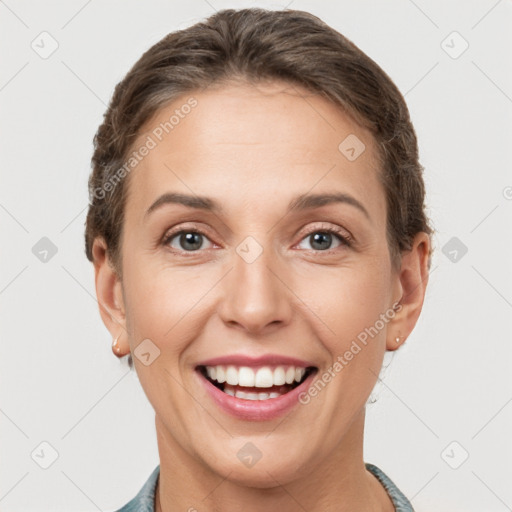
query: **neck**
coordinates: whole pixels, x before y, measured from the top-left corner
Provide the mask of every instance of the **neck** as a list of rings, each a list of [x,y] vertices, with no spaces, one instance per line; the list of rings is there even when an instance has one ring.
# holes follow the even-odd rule
[[[269,474],[271,482],[262,487],[250,487],[229,479],[230,472],[224,477],[212,471],[204,462],[186,452],[156,415],[157,440],[160,458],[160,474],[156,490],[155,512],[173,512],[177,510],[199,510],[203,512],[233,512],[241,510],[248,512],[266,512],[270,509],[282,512],[295,512],[299,508],[313,512],[350,512],[362,510],[366,512],[391,512],[395,510],[391,500],[382,486],[374,476],[365,469],[363,458],[364,408],[337,447],[317,465],[305,470],[296,478],[284,481]]]

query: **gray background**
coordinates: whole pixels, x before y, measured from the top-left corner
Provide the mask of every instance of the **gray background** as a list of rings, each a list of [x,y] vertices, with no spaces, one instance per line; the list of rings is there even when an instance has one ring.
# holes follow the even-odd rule
[[[84,255],[83,240],[92,140],[114,87],[144,50],[172,30],[183,28],[221,8],[256,6],[279,8],[288,5],[270,2],[81,0],[36,2],[0,0],[0,55],[1,160],[0,217],[2,237],[0,288],[1,342],[0,373],[0,511],[84,511],[117,509],[136,494],[158,462],[153,412],[134,373],[112,355],[110,335],[101,322],[95,297],[93,268]],[[293,0],[288,7],[310,11],[347,36],[384,68],[406,97],[420,142],[421,161],[426,168],[429,212],[437,231],[434,241],[436,248],[424,310],[415,331],[393,360],[374,392],[379,400],[368,408],[364,459],[380,466],[412,501],[416,511],[512,511],[511,467],[512,402],[510,323],[512,303],[512,214],[511,131],[512,96],[511,45],[512,3],[508,1],[364,1],[338,2]],[[58,248],[42,262],[32,249],[45,236]],[[59,45],[53,54],[44,59],[30,45],[51,49],[52,40],[42,32],[46,30]],[[48,442],[60,455],[48,469],[40,468],[52,451],[40,443]]]

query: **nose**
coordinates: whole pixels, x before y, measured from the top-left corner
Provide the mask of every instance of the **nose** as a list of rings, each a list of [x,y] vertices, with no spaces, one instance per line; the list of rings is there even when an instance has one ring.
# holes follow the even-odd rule
[[[250,258],[244,257],[243,252],[234,252],[232,269],[222,281],[224,288],[221,303],[217,310],[221,318],[226,325],[244,330],[252,334],[265,333],[278,329],[289,323],[292,316],[292,293],[286,284],[285,265],[279,263],[270,249],[265,248],[252,262]]]

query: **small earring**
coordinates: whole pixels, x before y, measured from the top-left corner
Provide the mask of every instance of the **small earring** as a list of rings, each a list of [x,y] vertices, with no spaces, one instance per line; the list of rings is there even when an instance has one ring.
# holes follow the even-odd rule
[[[397,336],[395,339],[395,341],[397,344],[400,343],[400,336]]]
[[[118,357],[120,357],[121,348],[119,346],[118,341],[120,337],[120,335],[113,339],[112,348],[113,353]]]

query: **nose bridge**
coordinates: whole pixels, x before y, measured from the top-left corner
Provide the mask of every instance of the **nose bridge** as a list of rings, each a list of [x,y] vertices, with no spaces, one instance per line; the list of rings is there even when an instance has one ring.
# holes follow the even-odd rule
[[[233,267],[226,282],[227,288],[223,297],[223,303],[219,310],[225,322],[234,322],[243,326],[248,330],[255,331],[262,329],[268,324],[287,321],[291,311],[286,286],[274,275],[280,272],[275,263],[279,260],[273,253],[273,245],[267,236],[263,241],[263,234],[258,240],[253,236],[248,236],[237,245],[233,253]]]

